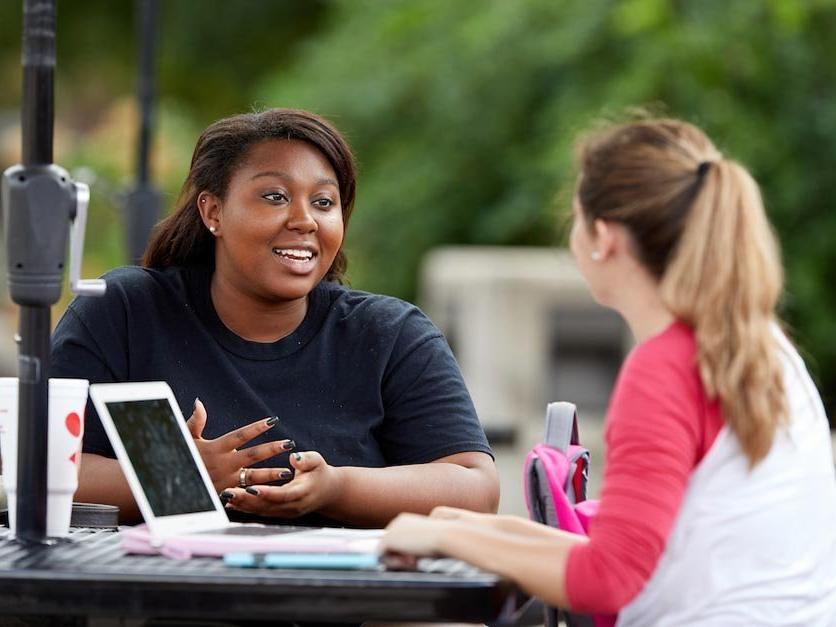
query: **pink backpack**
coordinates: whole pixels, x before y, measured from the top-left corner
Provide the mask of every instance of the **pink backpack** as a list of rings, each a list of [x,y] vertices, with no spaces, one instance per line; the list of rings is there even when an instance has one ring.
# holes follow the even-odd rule
[[[546,418],[546,429],[544,442],[533,447],[526,458],[524,472],[524,490],[529,515],[532,520],[574,533],[586,535],[591,520],[598,508],[598,501],[585,499],[590,457],[590,452],[579,444],[576,406],[565,401],[548,404]],[[614,625],[616,617],[611,615],[584,616],[555,608],[546,608],[546,627],[557,627],[560,614],[568,627],[610,627]]]

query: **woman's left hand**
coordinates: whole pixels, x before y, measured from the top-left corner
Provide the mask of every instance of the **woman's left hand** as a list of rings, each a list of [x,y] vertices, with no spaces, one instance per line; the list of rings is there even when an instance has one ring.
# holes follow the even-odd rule
[[[227,507],[249,513],[265,516],[272,516],[284,518],[293,518],[325,509],[340,495],[340,475],[339,468],[330,466],[320,454],[314,451],[291,453],[289,460],[295,471],[295,477],[288,483],[282,486],[254,485],[248,488],[249,492],[239,488],[226,490],[234,496],[229,501]]]
[[[434,518],[408,513],[404,513],[397,516],[387,527],[381,542],[382,549],[386,552],[423,556],[430,556],[438,554],[441,550],[443,534],[455,523],[449,520]]]

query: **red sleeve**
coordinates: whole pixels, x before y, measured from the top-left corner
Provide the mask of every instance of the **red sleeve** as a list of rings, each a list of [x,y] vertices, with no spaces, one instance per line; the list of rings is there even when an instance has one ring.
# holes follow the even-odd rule
[[[706,402],[695,364],[696,351],[692,331],[683,325],[675,324],[666,331],[638,346],[625,363],[615,387],[608,412],[606,431],[607,449],[599,512],[590,526],[589,543],[572,548],[566,566],[566,590],[572,609],[583,612],[614,613],[631,601],[649,579],[660,557],[675,520],[692,470],[719,432],[722,422],[715,405]]]

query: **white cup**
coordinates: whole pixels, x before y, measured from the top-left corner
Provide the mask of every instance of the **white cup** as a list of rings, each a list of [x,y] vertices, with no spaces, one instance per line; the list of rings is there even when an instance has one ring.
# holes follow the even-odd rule
[[[64,537],[68,535],[74,494],[77,488],[83,430],[83,420],[90,381],[82,379],[57,379],[49,379],[49,412],[47,478],[47,537]],[[18,378],[2,377],[0,381],[0,453],[3,469],[3,484],[7,494],[9,527],[14,534],[16,525],[17,459],[18,437]],[[41,459],[32,463],[42,463]]]

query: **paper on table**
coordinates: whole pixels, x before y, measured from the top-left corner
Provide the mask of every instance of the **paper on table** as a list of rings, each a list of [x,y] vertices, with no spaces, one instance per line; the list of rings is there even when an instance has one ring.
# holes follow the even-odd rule
[[[322,528],[275,535],[237,535],[206,533],[173,535],[154,543],[146,525],[124,529],[120,534],[122,548],[130,553],[152,554],[161,553],[173,558],[182,559],[197,555],[219,556],[232,552],[253,552],[257,553],[278,552],[319,552],[378,553],[383,530],[363,530],[339,528]]]

